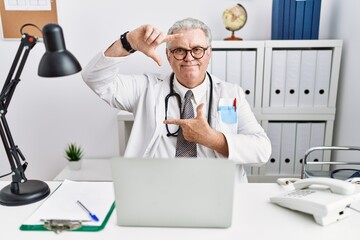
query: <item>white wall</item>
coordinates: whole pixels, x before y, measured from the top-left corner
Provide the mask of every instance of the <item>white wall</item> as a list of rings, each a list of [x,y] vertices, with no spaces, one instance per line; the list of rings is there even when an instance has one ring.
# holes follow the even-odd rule
[[[103,102],[83,83],[80,74],[58,79],[45,79],[37,76],[37,65],[44,50],[43,44],[39,43],[32,51],[26,65],[19,84],[11,103],[7,117],[15,142],[26,156],[29,163],[27,178],[51,179],[67,164],[63,157],[63,150],[68,142],[77,142],[83,146],[87,157],[110,157],[118,154],[118,147],[116,110],[109,107]],[[138,1],[98,0],[57,0],[59,24],[63,27],[67,47],[79,60],[83,67],[99,51],[118,38],[121,33],[146,23],[153,24],[165,32],[177,20],[190,16],[201,19],[212,28],[214,40],[219,40],[231,35],[223,26],[221,18],[223,10],[238,2],[246,7],[249,15],[247,25],[236,34],[246,40],[270,39],[271,27],[271,0],[225,0],[221,1],[193,0],[171,1],[167,0]],[[359,19],[355,12],[359,7],[359,2],[355,0],[341,1],[323,0],[320,33],[320,38],[345,38],[346,54],[354,56],[343,61],[346,65],[342,72],[339,94],[339,112],[345,116],[338,117],[337,128],[337,143],[357,144],[360,134],[353,135],[350,141],[347,137],[358,127],[359,113],[354,109],[360,97],[356,93],[358,84],[356,80],[355,53],[351,53],[349,47],[359,50],[351,36],[356,26],[355,19]],[[18,41],[0,40],[0,78],[5,79],[18,46]],[[129,63],[128,72],[139,71],[169,71],[165,57],[163,67],[159,68],[155,63],[136,52]],[[0,175],[8,171],[9,167],[6,156],[1,148],[0,153]],[[350,10],[351,14],[347,16],[346,9]],[[162,46],[158,53],[165,52]],[[354,28],[349,30],[348,24]],[[340,1],[343,5],[339,9]]]
[[[339,84],[338,95],[337,110],[334,139],[334,145],[353,146],[360,146],[360,112],[358,108],[360,101],[360,67],[359,63],[360,49],[360,29],[356,24],[360,19],[359,13],[360,7],[360,1],[356,0],[340,1],[342,0],[333,0],[331,8],[332,15],[329,19],[330,27],[328,34],[329,38],[335,38],[344,39],[344,44],[342,58],[342,65]],[[359,160],[360,153],[339,152],[339,154],[335,154],[334,160]]]

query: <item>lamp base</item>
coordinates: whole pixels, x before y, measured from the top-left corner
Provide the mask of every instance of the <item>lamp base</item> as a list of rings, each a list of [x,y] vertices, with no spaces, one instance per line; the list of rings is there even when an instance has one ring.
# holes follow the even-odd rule
[[[18,189],[17,193],[13,193],[11,189],[12,183],[3,188],[0,192],[0,204],[7,206],[17,206],[24,205],[36,202],[41,200],[48,196],[50,192],[50,190],[48,186],[45,182],[37,180],[27,180],[26,182],[18,184]]]

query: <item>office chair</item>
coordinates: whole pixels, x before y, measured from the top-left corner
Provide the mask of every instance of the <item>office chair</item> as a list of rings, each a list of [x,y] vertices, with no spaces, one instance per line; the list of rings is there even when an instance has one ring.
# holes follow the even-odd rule
[[[360,151],[360,147],[354,146],[316,146],[318,147],[313,147],[307,150],[303,159],[302,166],[301,179],[305,178],[316,177],[326,177],[339,179],[344,180],[351,178],[356,178],[354,177],[360,178],[360,159],[356,161],[357,160],[349,161],[350,160],[342,161],[309,161],[309,155],[315,151],[341,151],[345,150],[352,151]],[[321,169],[311,169],[311,166],[321,166]],[[328,165],[328,168],[324,171],[325,165]]]

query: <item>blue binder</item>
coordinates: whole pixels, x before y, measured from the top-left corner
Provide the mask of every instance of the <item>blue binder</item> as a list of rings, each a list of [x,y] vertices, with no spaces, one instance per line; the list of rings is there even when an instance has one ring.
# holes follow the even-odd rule
[[[274,40],[278,40],[283,39],[283,31],[284,11],[284,0],[273,0],[272,11],[272,21],[271,38]]]
[[[312,24],[311,35],[311,39],[318,39],[319,29],[320,18],[321,6],[321,0],[313,0],[313,13]]]
[[[283,27],[283,39],[291,39],[289,38],[290,32],[290,10],[291,0],[284,0],[284,10]]]
[[[296,9],[295,20],[295,24],[294,39],[302,39],[303,37],[303,28],[304,20],[305,4],[305,0],[296,0]]]
[[[313,23],[312,18],[313,20],[313,0],[306,0],[305,5],[304,17],[303,30],[303,34],[302,39],[311,39],[311,32]]]
[[[295,35],[295,23],[296,7],[296,0],[290,0],[289,19],[289,39],[294,39]]]

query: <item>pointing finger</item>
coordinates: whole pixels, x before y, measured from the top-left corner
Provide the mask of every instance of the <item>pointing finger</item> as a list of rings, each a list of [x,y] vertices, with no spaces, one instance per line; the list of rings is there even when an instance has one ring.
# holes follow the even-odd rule
[[[182,119],[167,119],[169,120],[164,120],[163,123],[166,124],[173,124],[181,126],[182,125],[184,120]]]
[[[173,34],[165,36],[165,37],[162,42],[162,43],[167,42],[169,42],[177,39],[183,36],[183,34],[181,33],[177,33],[179,34]]]

